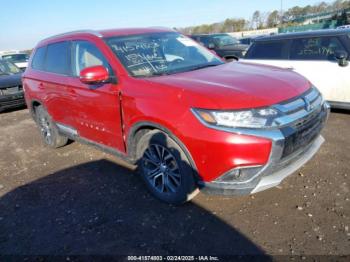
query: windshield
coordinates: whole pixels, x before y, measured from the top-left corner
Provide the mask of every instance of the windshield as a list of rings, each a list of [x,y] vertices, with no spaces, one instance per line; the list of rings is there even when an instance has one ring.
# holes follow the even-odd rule
[[[15,74],[22,72],[21,71],[18,67],[13,64],[12,63],[5,60],[1,60],[0,58],[0,75],[4,75]]]
[[[12,54],[10,55],[4,55],[1,57],[5,60],[9,60],[16,63],[21,62],[28,62],[29,58],[29,55],[27,54]]]
[[[216,45],[220,46],[224,46],[231,45],[239,44],[239,41],[235,38],[229,35],[223,34],[225,35],[217,35],[213,36],[214,41]]]
[[[147,34],[117,37],[106,39],[106,41],[121,62],[131,75],[135,77],[148,77],[160,75],[165,75],[189,71],[211,66],[215,66],[224,63],[219,58],[193,40],[175,32],[167,32],[165,33],[151,33]]]

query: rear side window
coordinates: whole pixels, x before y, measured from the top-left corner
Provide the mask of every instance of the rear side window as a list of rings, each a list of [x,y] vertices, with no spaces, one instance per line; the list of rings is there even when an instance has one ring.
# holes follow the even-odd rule
[[[45,69],[50,72],[60,74],[67,75],[70,73],[69,52],[69,43],[67,42],[58,42],[60,43],[56,43],[48,45],[47,50]]]
[[[252,46],[250,50],[247,55],[248,60],[249,59],[274,59],[276,60],[283,59],[283,52],[286,45],[286,41],[273,41],[269,42],[255,42]]]
[[[212,41],[210,41],[210,38],[205,36],[201,36],[203,37],[199,37],[197,38],[197,42],[198,42],[203,45],[207,47],[208,47],[211,42],[212,44]]]
[[[45,46],[37,49],[34,55],[32,62],[32,68],[35,69],[40,70],[44,70],[45,57],[46,53],[46,46]]]
[[[291,47],[290,56],[290,60],[335,60],[334,52],[339,51],[346,51],[342,44],[337,37],[327,36],[328,37],[305,38],[297,39],[293,40]]]
[[[83,69],[89,67],[93,66],[102,65],[106,68],[110,70],[109,64],[108,63],[106,59],[98,48],[93,44],[87,41],[74,41],[73,44],[73,52],[72,56],[73,60],[72,67],[73,74],[74,76],[78,76]]]

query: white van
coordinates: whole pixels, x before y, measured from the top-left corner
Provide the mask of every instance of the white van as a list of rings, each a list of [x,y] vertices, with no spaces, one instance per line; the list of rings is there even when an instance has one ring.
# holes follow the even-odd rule
[[[291,69],[303,75],[311,81],[321,92],[326,100],[330,102],[331,106],[335,108],[350,109],[350,68],[349,64],[350,44],[350,29],[335,29],[333,30],[325,30],[296,33],[282,34],[257,38],[247,52],[245,58],[240,60],[252,63],[266,64]]]

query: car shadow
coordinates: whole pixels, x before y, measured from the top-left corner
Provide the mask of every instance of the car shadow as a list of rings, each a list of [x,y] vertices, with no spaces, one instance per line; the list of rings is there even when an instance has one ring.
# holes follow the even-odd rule
[[[338,109],[332,108],[331,111],[333,113],[348,114],[350,114],[350,110],[342,109]]]
[[[263,255],[264,251],[236,229],[226,223],[209,211],[192,202],[179,206],[165,204],[152,197],[136,173],[109,160],[102,159],[64,169],[23,186],[19,187],[0,198],[0,254],[51,255],[182,255]]]

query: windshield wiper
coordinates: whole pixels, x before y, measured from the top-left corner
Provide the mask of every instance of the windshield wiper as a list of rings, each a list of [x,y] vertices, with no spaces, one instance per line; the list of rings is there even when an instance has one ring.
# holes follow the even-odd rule
[[[144,77],[151,77],[162,76],[169,75],[169,73],[163,72],[155,72],[149,75],[141,76]]]
[[[169,73],[163,72],[154,72],[154,74],[153,72],[151,76],[150,74],[151,78],[153,76],[160,76],[169,75]]]
[[[191,71],[192,71],[201,69],[209,67],[212,67],[217,66],[222,64],[218,64],[216,63],[214,64],[206,64],[193,67],[188,70]]]
[[[167,74],[169,75],[173,74],[182,73],[186,72],[191,71],[197,70],[209,67],[212,67],[224,64],[222,62],[222,64],[220,63],[216,64],[218,63],[213,64],[211,63],[209,64],[204,64],[202,65],[189,67],[181,68],[169,71]]]
[[[0,75],[11,75],[8,73],[4,72],[0,72]]]
[[[149,75],[143,75],[135,76],[133,77],[140,78],[146,78],[158,76],[162,76],[169,75],[169,73],[161,72],[155,72]]]

